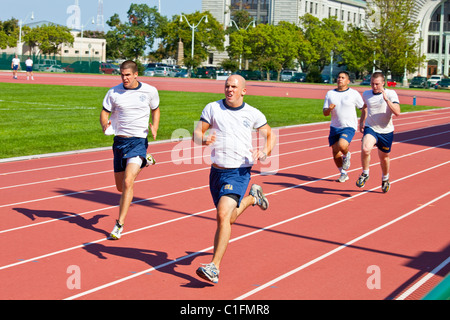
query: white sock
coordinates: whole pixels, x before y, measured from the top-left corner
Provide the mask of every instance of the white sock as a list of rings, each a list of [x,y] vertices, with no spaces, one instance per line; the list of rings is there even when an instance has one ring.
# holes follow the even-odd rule
[[[382,181],[390,180],[389,179],[389,173],[386,175],[382,175]]]

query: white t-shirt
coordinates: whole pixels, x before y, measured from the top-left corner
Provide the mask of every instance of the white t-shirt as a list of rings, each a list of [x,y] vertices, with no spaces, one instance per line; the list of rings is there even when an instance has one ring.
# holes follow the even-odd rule
[[[201,115],[201,120],[210,124],[210,131],[216,135],[216,141],[212,144],[211,157],[212,162],[221,167],[230,168],[249,167],[253,165],[252,154],[250,150],[253,149],[252,142],[252,133],[253,129],[257,129],[267,124],[266,118],[262,112],[255,108],[245,103],[241,106],[237,108],[228,107],[222,99],[208,104],[204,109]]]
[[[13,58],[12,60],[12,64],[15,66],[20,64],[20,59],[18,58]]]
[[[156,88],[148,84],[139,82],[139,86],[135,89],[125,89],[122,83],[108,90],[103,102],[103,108],[107,111],[111,113],[110,119],[111,125],[114,129],[114,134],[119,135],[146,138],[149,130],[150,110],[156,110],[159,106],[159,96]]]
[[[364,102],[367,106],[367,117],[365,122],[365,126],[372,128],[375,132],[383,134],[392,132],[394,131],[394,127],[392,119],[393,114],[391,110],[384,99],[382,93],[374,94],[372,90],[368,90],[363,93],[363,98]],[[399,99],[397,93],[393,90],[389,89],[385,89],[386,94],[389,100],[393,103],[399,103]]]
[[[33,60],[31,59],[27,59],[25,62],[26,66],[28,67],[32,67],[33,65]]]
[[[328,91],[325,98],[323,109],[327,109],[331,103],[336,106],[331,112],[331,121],[330,126],[337,128],[344,128],[349,127],[353,128],[357,131],[357,116],[355,108],[361,109],[364,104],[363,100],[359,92],[349,87],[346,91],[339,91],[336,89]]]

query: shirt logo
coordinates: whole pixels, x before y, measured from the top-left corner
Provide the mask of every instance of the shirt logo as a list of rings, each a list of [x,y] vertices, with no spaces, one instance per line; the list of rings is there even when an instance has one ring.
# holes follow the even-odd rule
[[[145,102],[147,98],[145,95],[140,95],[139,99],[140,99],[141,102]]]

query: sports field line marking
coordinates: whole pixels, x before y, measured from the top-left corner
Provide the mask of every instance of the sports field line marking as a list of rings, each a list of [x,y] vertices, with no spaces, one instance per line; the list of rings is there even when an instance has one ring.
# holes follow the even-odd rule
[[[38,184],[64,180],[74,179],[87,176],[91,176],[99,174],[112,173],[111,168],[110,170],[94,172],[77,175],[72,176],[60,177],[57,178],[32,182],[24,183],[16,185],[11,185],[0,187],[0,190],[26,186]],[[298,143],[308,141],[322,139],[326,138],[328,136],[317,137],[311,138],[280,143],[277,145],[282,145],[294,143]],[[177,165],[176,166],[184,164],[184,162],[189,161],[194,161],[194,164],[196,159],[200,159],[204,158],[203,154],[202,156],[196,156],[176,159],[182,163],[173,165]],[[165,161],[157,162],[158,165],[167,164],[172,164],[174,160]],[[300,149],[294,152],[310,151],[313,148],[306,148],[304,149]],[[42,169],[33,169],[29,171],[39,171]],[[316,148],[328,147],[323,145]],[[278,154],[279,157],[286,154]],[[142,181],[146,181],[144,180],[138,180],[135,182]],[[195,149],[191,147],[187,150]],[[184,151],[184,149],[180,149],[179,151]],[[60,168],[56,166],[52,168]],[[112,159],[106,159],[111,161]],[[91,162],[96,162],[95,160]]]
[[[57,166],[53,166],[37,168],[8,172],[0,173],[0,176],[7,175],[37,171],[58,168],[92,163],[94,162],[107,161],[112,159],[111,157],[109,158],[101,159],[89,161],[80,162],[76,163],[62,164]],[[317,126],[325,124],[328,126],[325,128],[317,129],[313,130],[300,132],[288,133],[281,135],[282,137],[301,134],[318,132],[323,131],[328,131],[330,121],[327,122],[304,124],[274,128],[275,129],[282,130],[291,128],[295,128],[307,126]],[[402,114],[407,115],[411,114],[415,116],[411,117],[403,117],[399,119],[395,119],[395,125],[399,126],[418,123],[431,121],[436,120],[441,120],[442,117],[404,124],[398,123],[400,121],[404,120],[408,120],[419,117],[435,116],[435,114],[429,111],[439,111],[443,109],[432,109],[434,110],[429,110],[427,114],[420,115],[416,114],[417,112],[424,113],[428,111],[418,111]],[[168,150],[164,150],[151,153],[155,155],[165,153],[172,152],[172,149]],[[165,141],[161,141],[158,143],[165,144],[171,144],[179,142],[177,141],[167,140]],[[60,156],[64,155],[64,151],[63,153],[55,153],[54,156]],[[29,156],[35,158],[39,158],[39,154],[35,156]],[[92,152],[98,151],[99,150],[92,150]],[[294,143],[292,142],[284,142],[287,143]],[[295,140],[298,141],[304,141],[302,140]],[[106,149],[111,147],[105,147]],[[5,161],[6,164],[9,161]],[[91,152],[89,150],[86,152]],[[407,132],[412,130],[408,130]]]
[[[429,272],[418,281],[416,283],[403,293],[397,298],[394,300],[405,300],[406,298],[417,290],[425,283],[431,278],[434,276],[441,270],[449,264],[450,264],[450,257],[448,257],[448,258],[430,272]]]
[[[139,276],[149,272],[157,270],[171,264],[193,257],[201,253],[209,251],[213,249],[213,245],[209,247],[201,250],[165,263],[136,273],[126,277],[116,280],[69,297],[63,300],[72,300],[123,282]],[[279,222],[229,240],[230,243],[237,241],[281,225],[331,207],[369,193],[381,187],[377,186],[369,190],[366,190],[354,196],[337,201],[324,206]],[[392,184],[420,174],[450,163],[450,161],[440,164],[412,174],[391,182]],[[363,235],[332,251],[341,250],[346,247],[359,240],[365,235]],[[271,282],[259,287],[250,292],[257,292],[269,286],[278,281],[271,280]],[[381,226],[369,232],[371,234],[380,230]],[[398,220],[398,218],[391,221],[390,225]],[[430,202],[422,206],[423,207],[427,206]],[[318,258],[312,261],[316,262]],[[302,186],[300,184],[296,187]],[[449,190],[446,195],[450,193]],[[415,208],[414,212],[418,210]],[[320,180],[327,178],[317,179]],[[293,189],[292,188],[285,188],[287,189]],[[309,264],[313,264],[310,261]]]
[[[1,229],[0,234],[32,227],[67,219],[75,217],[79,217],[84,215],[106,210],[112,209],[117,207],[118,205],[113,206],[105,207],[81,213],[71,215],[56,219],[53,219],[35,223],[13,228],[2,230]],[[166,194],[144,199],[133,201],[132,204],[136,204],[142,202],[149,201],[166,197],[181,193],[198,190],[209,186],[207,185],[198,187],[194,187],[176,192]],[[325,158],[308,162],[290,166],[278,169],[277,171],[281,171],[316,163],[322,161],[328,160],[328,158]],[[390,160],[394,160],[409,156],[443,146],[450,143],[450,142],[440,145],[419,150],[409,154],[403,155]],[[90,190],[57,196],[51,198],[71,195],[98,190],[100,189],[94,189]],[[333,173],[333,175],[323,178],[316,180],[311,181],[306,183],[318,181],[335,176],[337,175]],[[402,141],[396,142],[393,144],[399,143],[406,142],[411,140],[420,139],[418,138],[413,138]],[[250,175],[252,178],[256,176],[262,175],[262,173]],[[193,171],[197,171],[209,169],[208,167],[207,167]],[[359,169],[352,169],[347,172],[353,172]],[[377,165],[380,163],[375,163],[370,165],[373,166]],[[430,136],[438,135],[442,133],[437,133]],[[156,178],[150,178],[145,180],[151,180]],[[276,191],[270,194],[279,193]],[[174,175],[183,174],[179,173],[177,174],[171,174]],[[45,198],[46,201],[49,198]],[[355,154],[359,152],[354,152]],[[313,149],[318,147],[314,147]]]
[[[367,237],[381,230],[386,228],[391,225],[419,211],[432,204],[449,195],[450,191],[440,196],[413,210],[374,229],[326,253],[286,273],[246,293],[234,299],[235,300],[241,300],[245,299],[254,294],[282,280],[287,278],[292,275],[332,255],[342,250]],[[398,182],[399,180],[394,181]]]
[[[28,259],[0,267],[0,270],[9,268],[26,263],[48,257],[58,254],[81,248],[92,243],[97,243],[108,240],[107,238],[103,238],[94,241],[68,248],[52,252],[41,256]],[[215,208],[211,208],[200,212],[167,221],[154,225],[152,225],[133,230],[123,233],[124,235],[134,233],[140,231],[149,229],[162,224],[165,224],[198,215],[199,214],[215,210]],[[266,194],[267,196],[281,192],[286,191],[303,186],[335,176],[337,175],[335,174],[322,178],[302,183],[297,185],[282,189]],[[450,144],[450,142],[444,144],[420,150],[407,155],[402,155],[401,157],[390,159],[394,160],[433,149],[438,148],[444,145]],[[92,211],[86,213],[45,221],[37,224],[48,223],[70,218],[70,217],[81,216],[88,213],[94,212]],[[95,210],[93,211],[97,212],[117,207],[116,205]],[[185,189],[172,194],[178,194],[192,190],[194,189]],[[363,191],[364,192],[343,200],[353,199],[368,191]],[[436,168],[444,164],[441,164],[425,170],[423,170],[419,173],[425,172],[431,169]],[[135,203],[149,200],[155,198],[151,198],[147,199],[143,199],[135,202]],[[29,226],[24,226],[13,229],[15,230],[24,228]],[[374,163],[370,166],[375,166],[380,163]],[[348,172],[354,171],[359,169],[352,169]],[[208,186],[206,185],[197,188],[203,188]],[[261,175],[259,173],[253,176]],[[6,232],[5,230],[0,233]],[[327,205],[332,206],[333,204]],[[413,174],[409,176],[416,175]],[[379,188],[376,187],[372,189]],[[299,165],[295,165],[294,167]]]
[[[117,205],[102,208],[85,212],[71,215],[56,219],[48,220],[13,228],[2,230],[0,230],[0,234],[23,229],[40,225],[67,219],[75,217],[79,217],[88,214],[115,208],[117,207]],[[174,193],[170,193],[149,198],[133,201],[132,204],[141,203],[139,202],[149,201],[184,192],[192,191],[208,187],[208,185],[198,187],[194,187]],[[113,187],[115,186],[108,186],[99,188],[50,197],[31,201],[33,202],[53,199],[59,197],[67,196],[100,190],[106,188]],[[315,163],[328,160],[329,158],[325,158],[308,162],[277,169],[277,172],[311,164],[315,164]],[[402,155],[391,160],[399,159],[408,156],[442,146],[447,144],[444,144],[432,147],[414,152],[406,155]],[[394,142],[394,144],[407,142],[413,140],[419,139],[424,137],[417,137],[415,138],[409,139],[397,142]],[[154,177],[139,181],[140,182],[168,177],[166,176],[162,176],[158,177]],[[322,145],[318,147],[313,147],[308,149],[304,149],[301,151],[307,151],[323,147]],[[209,169],[209,166],[204,168],[191,171],[194,172]],[[182,172],[169,175],[170,176],[184,174],[187,172]],[[9,206],[32,202],[30,201],[12,204]],[[435,136],[447,132],[433,134],[425,137]],[[261,173],[251,175],[251,177],[259,176],[260,175],[264,175]],[[283,155],[294,153],[297,151],[285,153]],[[347,172],[352,172],[359,169],[354,169]],[[335,176],[337,174],[334,174],[326,178]],[[355,151],[355,155],[361,151]],[[378,165],[375,163],[370,166]],[[264,174],[271,174],[269,172]]]
[[[88,243],[64,249],[36,257],[24,260],[11,264],[0,267],[0,270],[6,269],[12,267],[37,260],[47,257],[73,250],[80,248],[88,244],[97,243],[108,240],[107,238],[103,238]],[[87,214],[89,213],[103,211],[109,209],[116,208],[117,205],[102,208],[80,214],[76,214],[62,218],[49,220],[31,225],[23,226],[7,230],[0,231],[0,234],[10,231],[22,229],[29,227],[53,222]],[[200,212],[167,221],[161,223],[140,228],[123,233],[123,235],[131,234],[136,232],[153,228],[156,226],[173,222],[203,213],[215,210],[215,208],[211,208]],[[293,189],[336,176],[336,174],[328,176],[286,188],[266,194],[268,196]],[[394,160],[426,151],[440,147],[444,145],[450,144],[450,142],[440,145],[424,149],[392,159],[390,160]],[[202,188],[209,187],[206,185],[193,189],[186,189],[168,195],[179,194]],[[163,197],[164,196],[159,196],[152,198],[139,200],[133,203],[136,203]],[[351,199],[360,195],[358,194],[347,199]],[[369,166],[375,166],[380,163],[374,163]],[[297,167],[299,165],[295,165],[287,168]],[[432,167],[435,168],[443,165],[443,164]],[[348,170],[351,172],[359,169]],[[260,175],[261,174],[256,174],[251,177]],[[428,170],[423,170],[424,172]]]
[[[17,187],[21,187],[43,183],[72,179],[87,176],[92,176],[92,175],[109,173],[111,171],[109,170],[105,171],[102,171],[73,176],[54,178],[55,179],[44,180],[33,182],[25,183],[17,185],[12,185],[1,187],[0,186],[0,190],[4,189],[8,189]],[[279,143],[278,145],[283,145],[293,143],[297,143],[306,141],[310,141],[316,139],[322,139],[328,136],[324,136],[322,137],[317,137],[305,139],[291,141]],[[203,154],[202,156],[185,158],[178,159],[182,165],[184,161],[193,160],[200,158],[203,158]],[[158,163],[161,164],[173,163],[173,160],[166,161],[160,162]],[[303,149],[296,151],[291,152],[291,153],[300,152],[307,150],[312,150],[311,149]],[[168,151],[160,151],[159,153],[167,152],[171,152],[175,149]],[[41,169],[32,169],[28,171],[43,170]],[[403,132],[414,132],[414,129]],[[196,146],[188,148],[190,150],[196,148]],[[59,166],[49,167],[47,168],[58,168]],[[290,153],[285,153],[284,154],[280,154],[277,156],[285,155]],[[84,162],[87,163],[96,162],[94,161]],[[424,119],[423,121],[413,122],[416,123],[425,121]],[[9,173],[0,174],[1,175],[6,175]],[[317,148],[324,147],[328,147],[326,146],[321,146]],[[5,205],[0,205],[0,208],[4,206]],[[447,133],[447,131],[441,133]],[[113,186],[107,186],[110,187],[115,187]],[[440,121],[442,118],[439,118]]]
[[[114,159],[111,157],[106,158],[102,159],[87,161],[59,165],[44,167],[15,171],[0,173],[0,176],[4,176],[9,175],[37,171],[46,170],[71,166],[87,164],[98,162],[108,161]],[[286,144],[307,141],[314,139],[320,139],[324,137],[322,135],[321,137],[317,137],[298,140],[280,143],[280,144]],[[173,152],[173,147],[170,149],[160,151],[152,152],[151,151],[152,155],[156,155]],[[174,141],[168,140],[161,143],[175,145],[181,142],[179,141]],[[189,148],[189,150],[197,148],[204,148],[201,146],[194,145]],[[300,132],[305,133],[321,131],[330,130],[329,129],[323,129],[306,132]],[[158,164],[164,164],[174,162],[172,161],[165,161],[161,162],[158,162]],[[288,136],[293,134],[283,134],[278,137]],[[256,141],[258,138],[253,138],[252,140]],[[112,147],[107,147],[111,149],[110,151],[112,152]],[[184,159],[179,160],[188,160],[189,158]]]

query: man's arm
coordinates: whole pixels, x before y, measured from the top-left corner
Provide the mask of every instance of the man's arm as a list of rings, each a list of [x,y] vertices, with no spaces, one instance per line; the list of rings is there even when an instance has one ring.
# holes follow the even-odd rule
[[[103,108],[100,114],[100,123],[102,127],[103,132],[105,132],[107,128],[111,125],[111,121],[110,123],[109,118],[110,113],[104,109]]]
[[[265,124],[265,125],[259,128],[258,131],[264,138],[265,139],[264,144],[264,148],[263,146],[262,150],[257,149],[252,151],[254,160],[265,160],[266,157],[271,154],[272,150],[275,145],[276,140],[276,136],[273,132],[271,128],[268,124]]]
[[[364,131],[364,127],[365,121],[367,117],[367,106],[365,103],[361,110],[360,125],[360,132],[363,133]]]
[[[204,136],[206,131],[210,128],[210,124],[204,121],[199,121],[193,133],[193,142],[199,145],[209,145],[213,143],[214,143],[216,138],[214,134],[209,135],[205,138]]]
[[[151,110],[151,113],[152,123],[149,124],[150,130],[152,134],[154,140],[156,139],[157,133],[159,127],[160,115],[160,108],[158,107],[157,109]]]

